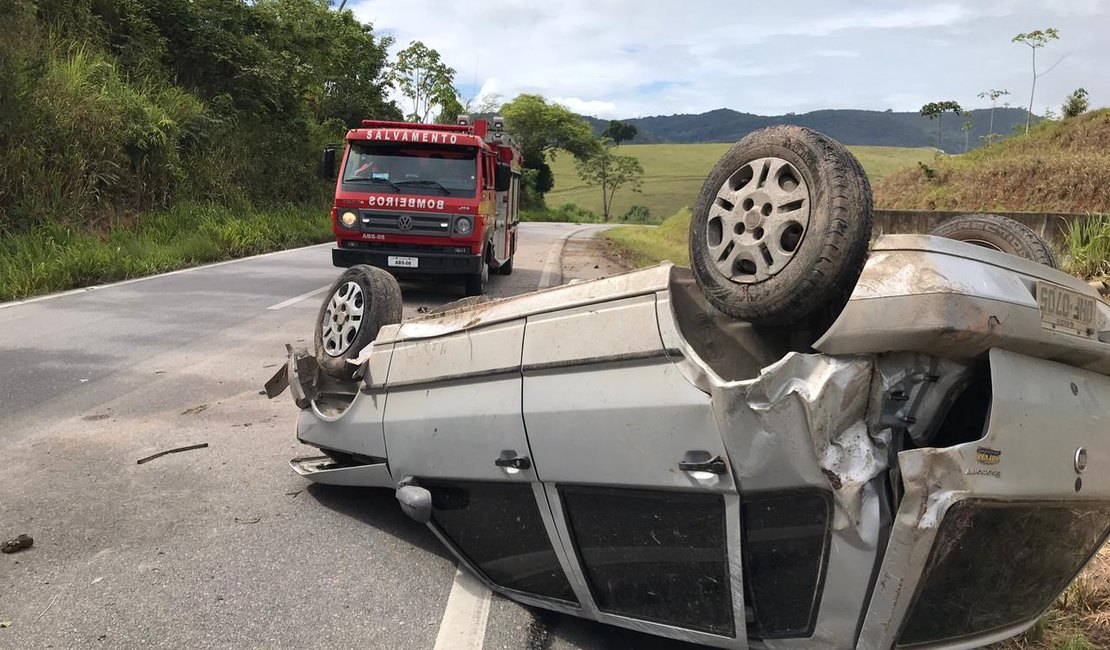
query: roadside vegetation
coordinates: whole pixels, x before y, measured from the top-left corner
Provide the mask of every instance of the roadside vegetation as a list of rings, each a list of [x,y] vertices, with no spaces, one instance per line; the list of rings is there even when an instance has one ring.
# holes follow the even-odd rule
[[[648,222],[658,222],[693,203],[710,169],[733,144],[729,143],[697,144],[621,144],[617,149],[618,153],[638,159],[644,171],[640,192],[621,191],[614,197],[610,211],[616,221],[635,205],[648,210]],[[572,156],[561,154],[549,162],[554,176],[553,188],[545,197],[550,204],[572,202],[600,215],[603,209],[601,191],[595,186],[587,185],[578,175]],[[926,148],[851,146],[850,150],[861,160],[873,184],[899,169],[914,167],[921,161],[928,162],[933,158],[933,149]]]
[[[401,118],[401,112],[384,96],[389,38],[377,36],[348,12],[336,12],[314,0],[160,0],[156,2],[137,0],[13,0],[0,4],[0,254],[0,300],[124,278],[322,240],[328,228],[329,186],[317,174],[322,146],[342,138],[348,125],[366,117]]]
[[[920,165],[892,173],[874,184],[876,207],[895,209],[1061,212],[1066,213],[1110,213],[1110,110],[1103,109],[1060,120],[1042,120],[1031,126],[1028,134],[1007,138],[960,156],[939,156]]]
[[[332,237],[330,223],[323,209],[293,204],[255,209],[244,206],[233,208],[218,204],[183,202],[168,208],[148,213],[130,227],[117,227],[99,233],[61,224],[53,224],[0,238],[0,301],[21,299],[29,296],[147,275],[228,259],[324,242]]]

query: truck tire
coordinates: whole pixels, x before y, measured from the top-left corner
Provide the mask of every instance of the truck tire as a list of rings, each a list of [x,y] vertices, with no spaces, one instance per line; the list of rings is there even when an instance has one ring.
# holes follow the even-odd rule
[[[854,156],[835,140],[813,130],[795,126],[775,126],[753,132],[736,143],[713,167],[703,186],[692,213],[689,242],[691,263],[698,285],[711,304],[728,315],[758,324],[783,325],[807,322],[811,316],[828,317],[844,306],[862,270],[872,229],[872,196],[867,176]]]
[[[396,279],[385,270],[367,265],[355,265],[344,271],[330,288],[318,313],[314,336],[315,356],[320,369],[337,379],[350,379],[357,368],[347,360],[356,358],[367,345],[374,340],[382,326],[401,322],[402,312],[401,291]]]
[[[987,248],[1037,262],[1052,268],[1058,268],[1055,258],[1048,244],[1029,227],[1015,220],[1002,215],[974,213],[959,215],[944,222],[932,230],[929,234],[974,244]]]
[[[484,294],[486,285],[488,281],[490,272],[489,268],[488,255],[484,253],[482,262],[479,272],[465,276],[464,282],[465,296],[479,296]],[[484,250],[489,251],[488,247]]]

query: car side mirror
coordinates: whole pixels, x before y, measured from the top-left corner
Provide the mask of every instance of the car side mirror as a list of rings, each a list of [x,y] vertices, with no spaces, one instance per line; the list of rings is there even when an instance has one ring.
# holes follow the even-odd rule
[[[328,145],[323,152],[321,173],[321,177],[327,180],[335,179],[337,175],[336,160],[336,145]]]
[[[495,191],[500,192],[504,192],[509,190],[511,185],[512,175],[511,167],[509,165],[502,163],[498,163],[496,166],[495,179]]]

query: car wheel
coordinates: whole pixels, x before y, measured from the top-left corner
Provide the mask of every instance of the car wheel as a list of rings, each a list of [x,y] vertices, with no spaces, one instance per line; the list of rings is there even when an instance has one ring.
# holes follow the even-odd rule
[[[382,326],[401,322],[402,304],[400,288],[395,278],[384,270],[366,265],[355,265],[343,272],[332,286],[318,313],[314,336],[315,356],[318,364],[325,373],[340,379],[350,379],[358,367],[347,361],[357,357],[366,345],[373,341]]]
[[[1001,215],[991,214],[964,214],[947,220],[932,230],[929,234],[974,244],[987,248],[1037,262],[1052,268],[1058,268],[1055,258],[1048,244],[1029,227],[1013,219]]]
[[[838,142],[816,131],[796,126],[775,126],[753,132],[736,143],[716,164],[705,181],[692,213],[689,239],[691,263],[697,282],[709,302],[726,314],[755,323],[780,325],[799,323],[830,308],[837,311],[844,305],[862,270],[872,229],[872,200],[869,182],[856,158]]]
[[[489,262],[484,260],[478,273],[470,274],[465,277],[465,296],[479,296],[485,294],[485,289],[489,276]]]

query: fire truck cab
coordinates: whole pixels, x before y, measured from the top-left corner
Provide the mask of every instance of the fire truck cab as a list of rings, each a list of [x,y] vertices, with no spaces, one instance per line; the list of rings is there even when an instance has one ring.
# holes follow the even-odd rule
[[[464,278],[467,296],[483,294],[489,273],[511,274],[516,246],[522,156],[505,131],[502,118],[472,120],[461,115],[456,125],[426,124],[364,120],[359,127],[348,131],[340,160],[338,146],[324,149],[324,176],[336,179],[335,201],[331,214],[337,244],[332,253],[333,264],[339,267],[366,264],[387,269],[397,277],[446,276]]]

